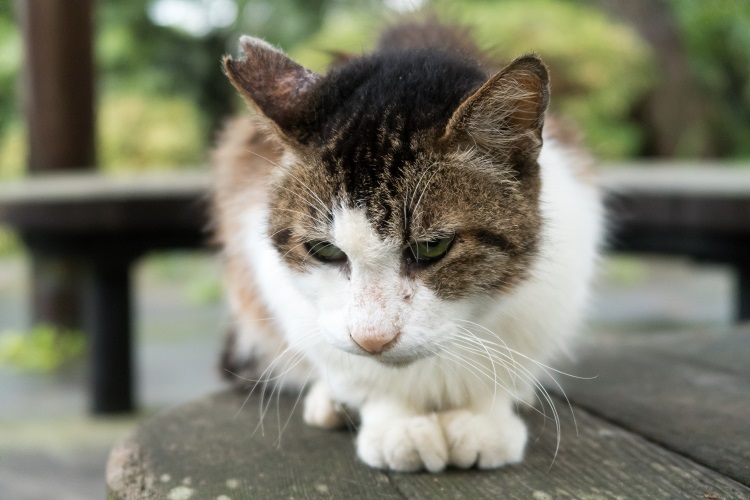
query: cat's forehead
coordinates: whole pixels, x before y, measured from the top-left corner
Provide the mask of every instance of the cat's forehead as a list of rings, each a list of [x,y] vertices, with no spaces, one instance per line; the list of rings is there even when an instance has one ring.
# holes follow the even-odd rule
[[[311,102],[311,113],[316,119],[313,143],[320,153],[321,162],[329,176],[340,179],[349,195],[357,199],[371,196],[379,184],[387,183],[393,191],[399,177],[409,172],[408,168],[432,153],[436,138],[442,135],[449,120],[462,101],[484,81],[485,75],[474,66],[439,51],[417,50],[394,53],[385,52],[365,57],[327,74]]]

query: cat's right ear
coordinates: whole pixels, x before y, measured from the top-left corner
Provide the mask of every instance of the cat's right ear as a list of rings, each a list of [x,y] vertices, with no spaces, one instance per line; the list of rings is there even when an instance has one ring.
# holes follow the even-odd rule
[[[231,82],[250,105],[271,121],[282,134],[289,138],[295,138],[300,118],[308,94],[322,77],[292,61],[285,53],[260,39],[244,35],[240,39],[240,47],[246,57],[236,61],[230,56],[226,56],[223,61],[225,71]]]

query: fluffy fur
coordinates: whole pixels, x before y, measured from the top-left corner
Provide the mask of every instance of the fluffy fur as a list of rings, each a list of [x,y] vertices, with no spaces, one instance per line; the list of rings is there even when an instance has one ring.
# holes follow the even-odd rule
[[[384,34],[380,49],[369,55],[347,59],[322,76],[308,71],[265,42],[243,36],[244,60],[224,59],[228,77],[259,115],[255,118],[238,120],[229,125],[216,152],[217,180],[215,199],[217,234],[226,254],[228,290],[235,326],[222,361],[226,370],[247,379],[271,381],[298,388],[310,383],[303,416],[309,424],[332,428],[344,424],[341,408],[356,409],[361,419],[356,452],[365,463],[378,468],[439,471],[447,466],[492,468],[521,460],[526,442],[526,428],[513,409],[516,399],[532,404],[538,376],[578,328],[600,240],[601,211],[596,189],[582,176],[584,156],[555,138],[543,121],[549,97],[547,70],[536,56],[522,56],[491,76],[462,32],[442,26],[412,25]],[[450,239],[449,251],[432,262],[421,261],[411,252],[414,243]],[[330,263],[316,258],[310,242],[331,242],[346,256]]]

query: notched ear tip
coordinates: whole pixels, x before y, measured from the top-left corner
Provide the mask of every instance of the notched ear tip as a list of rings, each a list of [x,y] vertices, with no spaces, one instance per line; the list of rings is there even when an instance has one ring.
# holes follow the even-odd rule
[[[280,49],[261,39],[247,35],[242,35],[239,39],[239,47],[247,56],[251,56],[258,52],[266,52],[270,51],[282,54],[284,53]]]
[[[261,39],[245,35],[239,38],[240,49],[245,55],[235,60],[230,55],[223,58],[224,71],[233,85],[251,106],[276,124],[279,131],[291,137],[296,134],[297,123],[304,112],[304,106],[309,94],[321,77],[296,63],[279,49]]]

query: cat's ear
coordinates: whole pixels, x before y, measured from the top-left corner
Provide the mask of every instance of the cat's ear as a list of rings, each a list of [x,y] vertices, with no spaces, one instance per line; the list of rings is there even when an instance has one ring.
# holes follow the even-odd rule
[[[293,61],[284,53],[261,39],[243,35],[240,39],[240,47],[246,57],[237,61],[226,55],[223,61],[225,71],[231,82],[245,99],[250,104],[260,113],[271,120],[284,135],[294,138],[308,92],[313,89],[321,77]]]
[[[540,59],[533,55],[526,55],[516,59],[493,76],[472,95],[465,100],[454,113],[447,127],[444,139],[452,143],[465,141],[489,150],[500,150],[522,154],[527,157],[537,158],[542,144],[542,131],[545,111],[549,101],[549,79],[546,67]]]

